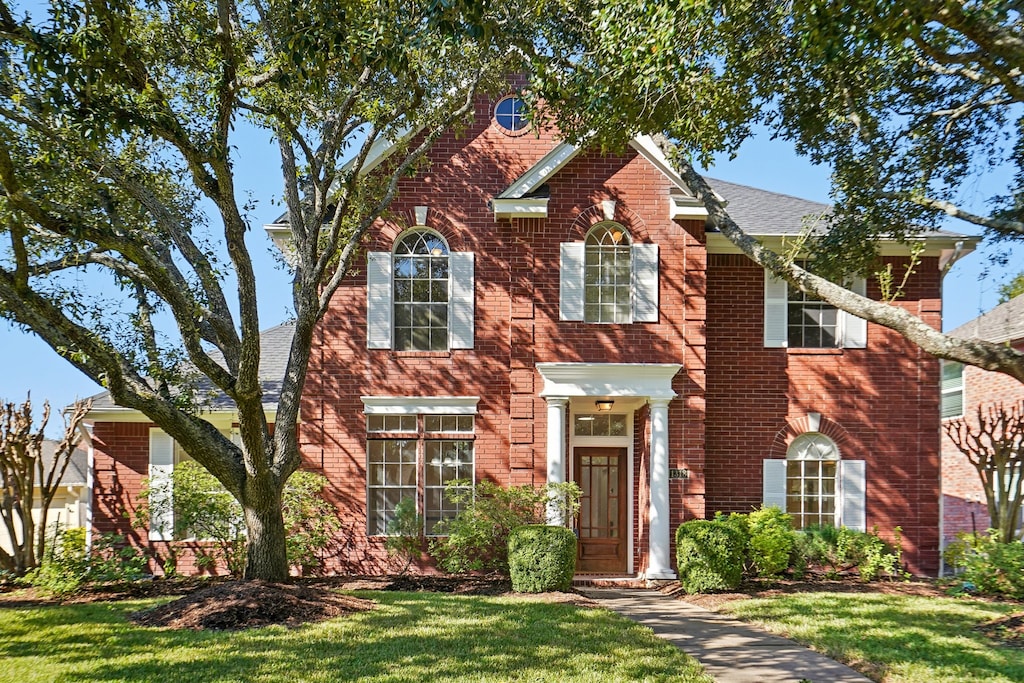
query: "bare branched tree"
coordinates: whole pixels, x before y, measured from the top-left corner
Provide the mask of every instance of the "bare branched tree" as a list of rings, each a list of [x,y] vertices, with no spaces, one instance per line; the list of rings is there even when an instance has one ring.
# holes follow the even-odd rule
[[[64,415],[64,430],[51,458],[44,457],[45,429],[50,417],[49,402],[44,403],[42,418],[34,430],[31,399],[27,399],[23,404],[6,403],[0,410],[0,517],[10,541],[11,553],[0,547],[0,567],[19,576],[37,566],[44,556],[49,508],[65,474],[82,435],[79,427],[91,407],[91,401],[76,401]],[[38,503],[37,520],[32,514]]]
[[[1024,401],[1008,407],[1001,403],[978,408],[976,415],[969,419],[967,415],[946,422],[944,426],[947,435],[960,451],[965,454],[980,476],[984,489],[992,528],[998,531],[1001,542],[1010,542],[1018,537],[1021,507],[1024,500]]]

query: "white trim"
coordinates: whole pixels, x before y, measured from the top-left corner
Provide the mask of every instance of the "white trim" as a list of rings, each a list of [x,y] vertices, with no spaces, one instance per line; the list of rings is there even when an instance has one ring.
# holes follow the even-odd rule
[[[914,247],[924,246],[920,256],[933,257],[941,257],[953,248],[956,242],[965,239],[961,236],[932,235],[908,239],[904,242],[883,238],[878,241],[879,256],[910,256]],[[796,232],[783,234],[758,232],[755,226],[747,233],[755,237],[767,248],[776,252],[790,249],[796,241],[802,239],[802,235]],[[743,254],[742,250],[721,233],[709,231],[706,235],[707,254]],[[969,252],[965,247],[960,254],[965,255]]]
[[[496,197],[494,201],[504,199],[519,199],[540,187],[547,179],[554,175],[580,153],[581,149],[563,141],[551,150],[527,171]]]
[[[390,414],[395,415],[418,414],[433,414],[474,415],[478,413],[477,406],[480,398],[475,396],[460,397],[454,396],[400,397],[361,396],[361,400],[364,406],[364,414]]]
[[[548,198],[496,198],[490,201],[495,219],[522,218],[548,218]]]
[[[709,215],[704,205],[694,198],[680,195],[669,195],[669,218],[673,220],[696,219],[706,218]]]
[[[672,380],[683,366],[679,364],[582,363],[557,362],[553,363],[537,363],[536,368],[544,380],[544,386],[539,395],[543,397],[553,396],[642,397],[653,399],[672,399],[678,394],[671,387]]]
[[[428,206],[415,206],[414,211],[416,223],[417,226],[422,226],[426,227],[426,222],[428,210]]]

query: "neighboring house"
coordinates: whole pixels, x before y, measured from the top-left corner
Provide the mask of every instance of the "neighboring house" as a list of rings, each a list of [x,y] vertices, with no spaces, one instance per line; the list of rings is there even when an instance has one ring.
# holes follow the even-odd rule
[[[991,524],[984,492],[977,470],[944,434],[942,444],[942,495],[943,547],[964,532],[985,532]],[[978,409],[1001,403],[1007,406],[1024,401],[1024,384],[1007,375],[947,361],[942,363],[942,405],[941,414],[943,419],[965,416],[973,422]],[[948,333],[953,336],[1006,344],[1019,351],[1024,351],[1024,295],[1018,296]]]
[[[769,276],[708,225],[706,212],[648,137],[637,138],[625,153],[613,156],[559,142],[551,132],[534,133],[516,115],[520,102],[479,102],[474,124],[435,143],[428,168],[402,182],[398,201],[367,237],[365,265],[349,276],[318,329],[302,406],[301,446],[307,467],[325,473],[345,526],[332,571],[387,571],[384,533],[398,501],[412,497],[425,520],[424,533],[455,512],[443,491],[450,481],[491,479],[506,486],[575,480],[583,487],[579,573],[672,578],[675,528],[685,520],[775,503],[789,511],[798,525],[827,522],[862,529],[903,529],[905,558],[915,573],[935,573],[939,562],[939,364],[902,337],[803,296]],[[97,401],[93,409],[96,480],[95,529],[129,531],[120,511],[132,508],[142,478],[152,471],[163,477],[180,457],[167,437],[140,415]],[[828,206],[720,181],[711,181],[737,222],[768,245],[779,248]],[[940,280],[961,236],[936,231],[924,239],[924,252],[899,304],[937,328],[941,322]],[[278,327],[263,342],[266,363],[284,362]],[[909,258],[907,246],[884,244],[883,256],[898,266]],[[209,416],[230,431],[234,418],[229,405]],[[878,285],[858,281],[853,286],[878,299]],[[282,243],[285,219],[267,230]],[[138,543],[167,543],[142,530]]]
[[[88,452],[80,445],[72,454],[71,459],[52,501],[48,509],[46,534],[52,534],[55,525],[62,529],[86,527],[89,511],[88,460]],[[55,440],[45,439],[42,444],[42,455],[46,472],[52,468],[55,450],[59,444]],[[34,493],[33,518],[37,524],[41,518],[42,506],[42,495],[40,487],[36,485]],[[7,552],[12,552],[11,538],[4,528],[0,533],[0,548]]]

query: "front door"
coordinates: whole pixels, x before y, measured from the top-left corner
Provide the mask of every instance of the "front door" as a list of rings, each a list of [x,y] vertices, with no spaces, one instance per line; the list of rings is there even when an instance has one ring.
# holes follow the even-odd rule
[[[578,523],[579,538],[577,562],[577,572],[582,573],[625,573],[627,568],[626,487],[627,449],[615,447],[576,447],[574,451],[575,465],[575,480],[582,490],[581,505]]]

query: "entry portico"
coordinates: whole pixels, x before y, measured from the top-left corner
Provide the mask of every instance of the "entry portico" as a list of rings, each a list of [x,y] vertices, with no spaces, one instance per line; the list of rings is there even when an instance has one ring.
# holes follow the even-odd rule
[[[624,502],[627,508],[626,563],[622,570],[633,574],[632,540],[634,536],[633,499],[636,488],[632,479],[632,419],[625,420],[629,432],[622,434],[612,432],[599,436],[579,437],[579,430],[569,430],[568,414],[576,415],[578,420],[587,419],[599,400],[610,408],[612,401],[619,411],[626,410],[630,419],[636,410],[648,404],[650,410],[650,463],[648,553],[647,569],[642,577],[649,579],[675,579],[676,575],[671,565],[671,539],[669,502],[668,405],[676,395],[671,382],[682,366],[674,364],[587,363],[537,363],[537,369],[544,381],[540,395],[547,401],[547,482],[561,483],[574,474],[579,479],[581,464],[584,450],[596,453],[598,468],[609,462],[593,446],[623,444],[628,467],[627,501],[620,502],[621,495],[604,470],[600,478],[616,497],[611,510],[621,510]],[[569,441],[578,452],[574,458],[566,457]],[[601,505],[602,514],[611,514],[605,500],[594,502]],[[606,525],[614,529],[614,519]],[[594,535],[607,535],[598,529]]]

